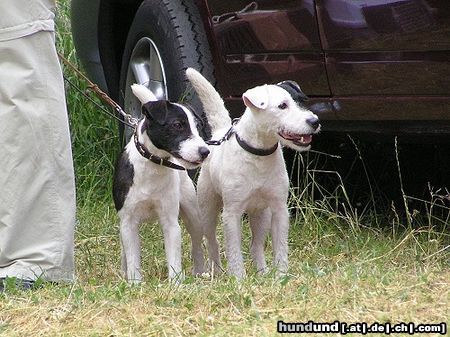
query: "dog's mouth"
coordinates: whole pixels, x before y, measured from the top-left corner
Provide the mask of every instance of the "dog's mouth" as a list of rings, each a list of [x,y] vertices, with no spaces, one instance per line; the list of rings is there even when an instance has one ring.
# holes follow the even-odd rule
[[[187,162],[192,165],[198,166],[202,164],[203,162],[203,160],[195,161],[190,161],[184,160]]]
[[[294,133],[284,130],[283,130],[278,133],[283,139],[290,141],[296,145],[305,147],[310,145],[312,141],[312,134],[298,134]]]
[[[177,157],[178,161],[184,166],[189,169],[193,169],[199,167],[203,162],[203,160],[194,161],[190,161],[185,159],[181,157]]]
[[[199,159],[195,161],[187,160],[187,159],[182,157],[178,151],[176,151],[171,153],[173,157],[175,157],[179,163],[183,166],[188,169],[194,169],[198,167],[203,163],[203,159]]]

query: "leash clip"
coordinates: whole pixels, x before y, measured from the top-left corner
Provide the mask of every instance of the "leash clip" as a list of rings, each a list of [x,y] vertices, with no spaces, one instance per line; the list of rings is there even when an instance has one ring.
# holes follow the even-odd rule
[[[131,126],[136,128],[138,124],[138,119],[133,117],[131,114],[127,114],[120,108],[115,109],[124,117]]]
[[[222,138],[218,140],[209,140],[205,141],[207,145],[219,146],[220,145],[225,141],[229,140],[231,137],[235,132],[234,128],[232,127],[238,122],[240,118],[236,118],[232,120],[232,125]]]

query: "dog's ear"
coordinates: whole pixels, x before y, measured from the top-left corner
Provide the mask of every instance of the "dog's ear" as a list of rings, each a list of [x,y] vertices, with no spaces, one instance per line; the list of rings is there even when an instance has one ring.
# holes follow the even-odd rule
[[[164,124],[165,119],[166,120],[168,108],[167,107],[167,101],[165,100],[158,100],[160,101],[146,102],[148,103],[142,105],[142,114],[147,118],[150,120],[154,121],[159,124]]]
[[[242,96],[244,103],[248,108],[255,109],[266,109],[268,105],[268,94],[267,85],[262,85],[264,86],[260,86],[247,90]]]
[[[287,91],[296,102],[304,102],[308,100],[308,97],[303,92],[297,82],[291,80],[287,80],[285,81],[280,82],[276,85]]]

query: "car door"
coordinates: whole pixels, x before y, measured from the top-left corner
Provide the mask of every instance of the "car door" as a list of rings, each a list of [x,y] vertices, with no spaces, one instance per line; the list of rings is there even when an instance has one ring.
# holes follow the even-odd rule
[[[322,43],[326,56],[326,63],[331,92],[337,102],[337,115],[339,119],[354,120],[450,120],[450,5],[447,0],[317,0],[317,9]]]
[[[330,93],[326,71],[324,54],[321,47],[319,32],[317,26],[316,8],[313,0],[275,0],[271,1],[263,0],[256,1],[240,0],[233,1],[213,0],[207,0],[212,23],[214,37],[217,50],[216,70],[220,89],[229,106],[235,103],[241,106],[240,97],[246,89],[265,83],[276,83],[280,81],[290,79],[298,82],[307,95],[314,97],[328,97]],[[321,117],[326,119],[326,112]]]

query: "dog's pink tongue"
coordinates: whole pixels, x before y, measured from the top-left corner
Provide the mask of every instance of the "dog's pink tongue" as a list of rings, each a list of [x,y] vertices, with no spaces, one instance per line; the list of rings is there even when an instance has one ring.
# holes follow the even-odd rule
[[[303,135],[301,138],[302,142],[306,143],[310,143],[312,140],[312,135]]]

